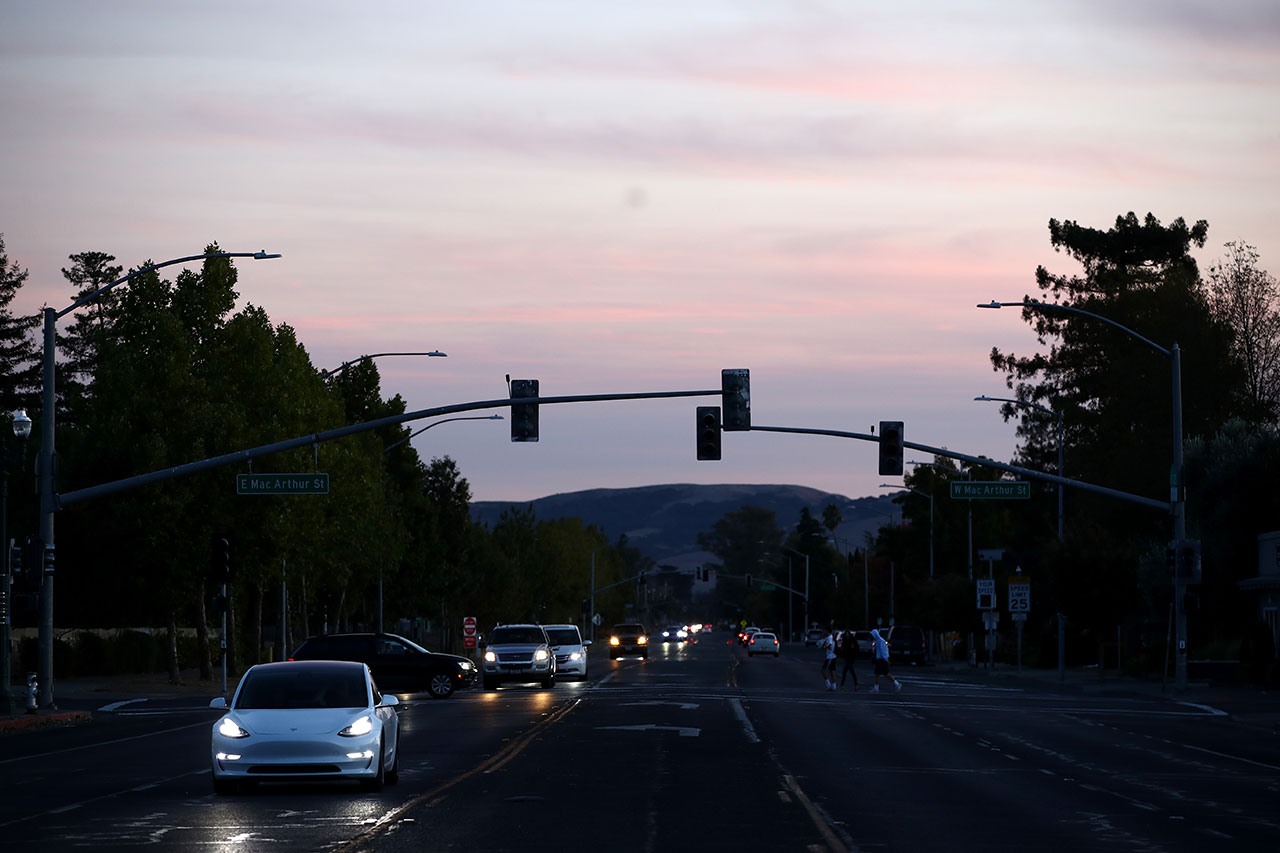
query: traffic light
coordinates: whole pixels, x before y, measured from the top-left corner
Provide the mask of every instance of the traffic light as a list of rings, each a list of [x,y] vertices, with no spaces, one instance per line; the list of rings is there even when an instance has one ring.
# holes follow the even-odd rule
[[[904,448],[903,429],[904,423],[900,421],[880,421],[879,454],[879,474],[883,476],[900,476],[903,472]]]
[[[705,406],[696,408],[697,434],[696,459],[701,460],[717,461],[721,459],[721,411],[719,407]]]
[[[213,541],[213,551],[211,559],[211,573],[215,582],[221,584],[229,584],[233,578],[233,572],[231,562],[229,538],[219,537]]]
[[[23,551],[22,546],[14,545],[10,547],[9,560],[9,569],[11,574],[16,575],[21,575],[23,568],[23,564],[22,559]]]
[[[1177,581],[1188,584],[1201,584],[1201,554],[1200,541],[1187,539],[1176,543],[1175,570],[1175,577]]]
[[[511,403],[511,442],[537,442],[539,438],[539,408],[537,402],[531,403]],[[539,380],[510,380],[510,395],[512,399],[521,398],[537,398],[539,394]]]
[[[18,561],[24,566],[23,577],[24,586],[30,591],[38,591],[43,583],[40,570],[43,563],[45,547],[43,539],[38,536],[29,536],[23,550],[24,552]]]
[[[722,374],[722,387],[723,427],[725,431],[742,431],[749,430],[751,426],[750,406],[749,369],[723,369]]]

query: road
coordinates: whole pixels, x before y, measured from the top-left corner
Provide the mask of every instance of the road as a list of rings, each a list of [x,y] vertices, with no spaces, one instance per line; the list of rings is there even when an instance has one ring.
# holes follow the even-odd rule
[[[817,851],[888,850],[1201,850],[1214,843],[1233,850],[1280,849],[1280,738],[1234,722],[1214,706],[1122,691],[1086,693],[1036,681],[994,681],[967,670],[904,669],[902,693],[867,694],[868,665],[860,664],[864,690],[823,691],[813,649],[786,646],[778,659],[747,656],[722,633],[689,645],[654,645],[650,660],[593,661],[592,683],[463,692],[444,702],[409,696],[401,710],[404,755],[401,782],[373,795],[345,786],[271,785],[226,798],[212,795],[208,770],[208,730],[217,715],[194,701],[132,702],[98,714],[85,726],[0,737],[0,838],[7,849],[184,849],[392,851],[417,850]]]

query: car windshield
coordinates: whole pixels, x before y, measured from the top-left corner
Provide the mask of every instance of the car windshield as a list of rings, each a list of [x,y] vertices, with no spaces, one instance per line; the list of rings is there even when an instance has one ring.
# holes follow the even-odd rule
[[[489,640],[489,644],[543,644],[545,640],[543,632],[539,628],[505,627],[493,629]]]
[[[550,640],[553,645],[581,645],[581,638],[577,628],[552,628],[547,630],[547,634]]]
[[[315,668],[290,666],[250,670],[246,675],[235,704],[239,710],[322,708],[356,708],[369,706],[367,690],[362,668],[356,666]]]
[[[636,624],[622,624],[615,626],[614,633],[625,634],[639,634],[643,633],[643,627]]]

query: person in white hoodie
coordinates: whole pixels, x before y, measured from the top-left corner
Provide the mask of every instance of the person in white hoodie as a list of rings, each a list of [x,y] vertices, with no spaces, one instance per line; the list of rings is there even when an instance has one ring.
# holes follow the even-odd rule
[[[887,642],[883,639],[876,628],[870,632],[874,642],[874,682],[870,692],[878,694],[880,678],[883,676],[892,682],[895,692],[901,690],[901,684],[890,674],[889,665],[889,650]]]

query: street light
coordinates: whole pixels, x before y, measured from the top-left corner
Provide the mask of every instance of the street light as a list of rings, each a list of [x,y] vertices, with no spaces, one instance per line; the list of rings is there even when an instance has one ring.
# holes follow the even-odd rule
[[[495,414],[487,416],[467,416],[448,418],[433,422],[413,432],[409,435],[384,448],[384,453],[389,451],[401,445],[431,428],[440,424],[457,421],[472,420],[502,420],[503,416]]]
[[[934,499],[932,495],[921,490],[910,487],[891,484],[883,483],[878,485],[881,488],[891,488],[906,489],[914,493],[922,496],[928,499],[930,508],[930,544],[929,577],[932,580],[934,576]]]
[[[388,446],[383,450],[384,454],[408,441],[414,437],[437,425],[454,421],[471,420],[501,420],[503,416],[495,414],[488,416],[467,416],[448,418],[433,422]],[[377,630],[380,634],[383,630],[383,573],[380,565],[379,569],[378,586]],[[340,370],[352,362],[348,362],[338,369]],[[370,359],[375,356],[365,356]]]
[[[0,586],[2,613],[0,617],[0,689],[0,715],[14,714],[14,706],[10,689],[11,675],[10,643],[12,602],[11,587],[12,578],[10,561],[11,549],[9,545],[7,526],[7,500],[9,472],[15,459],[20,463],[25,460],[26,441],[31,433],[31,421],[24,409],[19,409],[12,414],[13,433],[20,441],[19,448],[12,455],[0,432],[0,548],[4,549],[0,555],[0,569],[3,573],[3,582]]]
[[[1018,302],[993,302],[977,305],[978,308],[1022,307],[1026,310],[1062,311],[1087,316],[1105,323],[1133,337],[1169,358],[1171,362],[1172,402],[1173,461],[1170,478],[1175,547],[1180,547],[1186,535],[1185,516],[1185,493],[1183,475],[1183,438],[1180,348],[1176,342],[1166,349],[1131,329],[1103,316],[1068,305],[1024,299]],[[1185,690],[1187,683],[1186,617],[1184,608],[1185,579],[1182,573],[1175,571],[1176,687]]]
[[[338,367],[330,371],[322,371],[322,378],[327,379],[337,375],[351,365],[364,360],[369,360],[382,357],[403,356],[447,357],[447,354],[437,350],[428,352],[392,352],[368,354],[343,363]]]
[[[1063,419],[1063,412],[1045,407],[1028,401],[1024,401],[1011,398],[1001,398],[982,395],[974,398],[975,401],[993,401],[1002,402],[1033,409],[1053,415],[1057,418],[1057,449],[1058,453],[1057,474],[1060,478],[1064,476]],[[1060,543],[1064,540],[1063,520],[1063,496],[1064,488],[1063,483],[1058,483],[1058,539]]]
[[[40,501],[40,537],[45,543],[46,553],[52,554],[54,546],[54,514],[60,509],[55,491],[54,472],[56,456],[55,447],[55,380],[56,358],[56,320],[91,301],[115,286],[164,267],[200,260],[243,257],[257,260],[281,258],[281,254],[269,254],[264,251],[252,252],[224,252],[194,255],[169,260],[134,271],[83,296],[61,311],[46,306],[43,312],[42,400],[41,421],[42,430],[40,451],[37,458]],[[53,572],[42,571],[38,636],[37,676],[39,685],[38,705],[43,708],[55,708],[53,670]]]
[[[777,547],[790,552],[799,556],[803,556],[805,561],[805,589],[803,601],[804,607],[804,629],[807,633],[809,626],[810,564],[810,559],[808,554],[789,547],[789,546],[779,544]]]

